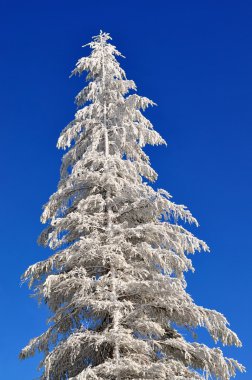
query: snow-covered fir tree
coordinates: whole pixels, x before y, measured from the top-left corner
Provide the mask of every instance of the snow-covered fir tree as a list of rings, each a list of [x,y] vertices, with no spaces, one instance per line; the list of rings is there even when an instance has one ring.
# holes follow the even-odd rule
[[[58,148],[68,149],[62,160],[61,176],[57,191],[51,196],[43,211],[41,221],[47,225],[39,239],[40,244],[50,247],[54,252],[50,257],[29,267],[23,276],[34,289],[39,301],[47,304],[51,312],[48,330],[40,336],[31,340],[21,353],[21,358],[32,356],[36,351],[44,352],[42,380],[96,380],[165,379],[170,380],[207,379],[210,375],[217,379],[227,380],[244,369],[237,361],[224,357],[220,348],[210,348],[193,340],[188,341],[179,333],[181,326],[193,332],[198,327],[205,327],[215,342],[219,341],[224,345],[242,345],[237,335],[227,327],[228,323],[224,316],[216,311],[197,306],[186,290],[184,272],[193,269],[189,255],[201,250],[208,251],[207,245],[184,228],[184,222],[198,224],[186,207],[172,202],[170,194],[164,190],[155,191],[149,184],[158,178],[142,148],[147,144],[156,145],[165,143],[142,112],[154,103],[147,98],[137,95],[135,83],[127,78],[117,59],[121,54],[111,43],[109,34],[101,32],[89,45],[92,50],[90,55],[79,60],[72,74],[87,72],[87,85],[76,97],[78,109],[74,119],[62,132],[58,141]]]

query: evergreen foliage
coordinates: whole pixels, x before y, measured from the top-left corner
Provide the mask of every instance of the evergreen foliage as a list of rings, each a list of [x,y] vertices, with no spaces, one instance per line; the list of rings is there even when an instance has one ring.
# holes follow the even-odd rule
[[[183,227],[185,222],[198,224],[186,207],[172,202],[170,194],[163,190],[155,191],[149,184],[158,178],[142,148],[147,144],[157,145],[166,143],[141,111],[155,104],[147,98],[137,95],[135,83],[127,78],[117,59],[121,54],[111,43],[109,34],[101,32],[89,45],[92,50],[90,56],[79,59],[73,74],[87,73],[87,85],[76,97],[78,109],[74,119],[62,132],[58,141],[58,148],[68,149],[62,160],[60,183],[57,190],[45,205],[41,220],[46,226],[39,239],[40,244],[50,247],[54,252],[50,257],[29,267],[23,276],[34,289],[39,300],[47,304],[51,312],[48,330],[40,336],[31,340],[21,353],[21,359],[31,356],[37,351],[44,352],[42,380],[161,379],[177,380],[194,379],[206,379],[210,375],[223,380],[229,380],[237,369],[243,371],[243,366],[233,359],[225,358],[220,348],[211,348],[196,342],[188,342],[177,330],[182,326],[191,331],[199,326],[206,328],[215,342],[219,341],[226,345],[242,345],[236,334],[229,329],[226,318],[216,311],[197,306],[186,290],[184,272],[193,269],[189,255],[201,250],[208,251],[208,246]]]

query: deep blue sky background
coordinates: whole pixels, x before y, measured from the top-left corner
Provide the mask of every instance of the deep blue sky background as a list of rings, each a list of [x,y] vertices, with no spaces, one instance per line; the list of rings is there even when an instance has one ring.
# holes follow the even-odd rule
[[[1,378],[12,380],[28,380],[36,377],[37,358],[22,362],[17,359],[18,352],[30,338],[44,332],[46,312],[42,306],[39,310],[34,300],[29,298],[27,286],[19,287],[19,277],[28,265],[46,257],[49,253],[35,244],[42,227],[39,221],[42,206],[56,189],[62,152],[57,151],[55,145],[60,131],[74,117],[74,96],[83,85],[82,79],[68,77],[78,58],[87,53],[81,46],[102,29],[111,33],[113,41],[126,57],[122,64],[129,78],[136,81],[139,93],[153,99],[159,105],[148,113],[157,130],[168,140],[168,147],[148,148],[153,166],[159,174],[157,186],[167,189],[174,197],[174,201],[187,205],[201,224],[196,234],[210,245],[212,254],[200,254],[194,257],[196,273],[187,275],[189,292],[198,304],[218,310],[225,314],[245,345],[242,349],[226,348],[225,354],[236,358],[248,367],[245,375],[238,374],[237,379],[252,379],[251,354],[252,350],[251,315],[251,217],[252,213],[251,194],[252,82],[252,1],[159,1],[97,1],[92,4],[85,1],[2,1],[0,7],[0,80],[1,134],[0,143],[1,165],[1,274],[0,279],[1,319],[0,356]],[[206,343],[210,342],[206,334],[200,335]]]

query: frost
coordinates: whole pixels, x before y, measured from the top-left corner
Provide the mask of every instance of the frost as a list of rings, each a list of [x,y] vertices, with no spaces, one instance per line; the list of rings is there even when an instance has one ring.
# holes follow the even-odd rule
[[[81,74],[87,70],[87,85],[75,98],[79,108],[74,119],[61,133],[57,147],[68,150],[62,158],[61,177],[57,190],[45,205],[41,220],[46,226],[39,239],[39,243],[55,251],[49,258],[30,266],[23,276],[34,289],[39,301],[44,301],[52,312],[48,330],[40,336],[31,340],[21,353],[21,358],[32,356],[36,351],[44,352],[42,380],[141,379],[165,379],[169,380],[206,379],[211,375],[223,380],[228,380],[235,375],[236,369],[243,371],[244,367],[232,359],[225,358],[219,348],[212,349],[202,344],[187,342],[172,326],[184,326],[191,330],[200,326],[206,328],[215,341],[220,341],[225,345],[242,345],[237,336],[227,327],[228,323],[222,314],[196,305],[187,292],[184,272],[193,269],[189,255],[201,250],[208,251],[208,246],[187,230],[178,222],[199,224],[187,208],[171,201],[171,195],[163,189],[156,191],[148,184],[156,179],[157,175],[150,165],[149,159],[142,149],[146,144],[157,145],[166,143],[141,112],[155,104],[147,98],[131,93],[136,90],[135,82],[127,79],[116,58],[122,56],[111,43],[109,34],[101,32],[89,45],[92,50],[90,56],[79,59],[72,74]]]

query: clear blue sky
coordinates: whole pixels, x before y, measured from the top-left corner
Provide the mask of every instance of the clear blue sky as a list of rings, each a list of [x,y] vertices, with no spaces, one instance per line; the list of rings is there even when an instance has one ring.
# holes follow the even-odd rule
[[[39,219],[42,206],[54,191],[58,182],[61,153],[56,150],[56,141],[61,129],[72,119],[75,109],[73,98],[83,84],[82,79],[68,77],[77,59],[87,52],[80,47],[101,29],[111,33],[113,41],[126,57],[122,64],[129,78],[135,80],[140,94],[152,98],[159,105],[148,113],[156,128],[168,140],[168,147],[148,148],[153,166],[159,174],[157,186],[167,189],[174,197],[174,201],[187,205],[201,224],[196,234],[211,246],[211,254],[199,254],[193,258],[197,273],[187,275],[189,292],[198,304],[218,310],[225,314],[245,345],[242,349],[226,348],[225,354],[236,358],[247,366],[248,374],[236,376],[240,380],[252,380],[251,285],[251,217],[252,213],[251,194],[252,82],[252,1],[192,1],[136,1],[64,1],[2,1],[0,7],[0,78],[1,136],[0,140],[1,168],[1,273],[0,280],[1,314],[0,359],[1,377],[10,380],[28,380],[36,377],[37,358],[22,362],[17,359],[18,352],[30,338],[44,332],[46,311],[42,306],[39,310],[34,300],[29,298],[27,286],[19,287],[19,277],[28,265],[45,257],[49,253],[35,244],[41,229]]]

